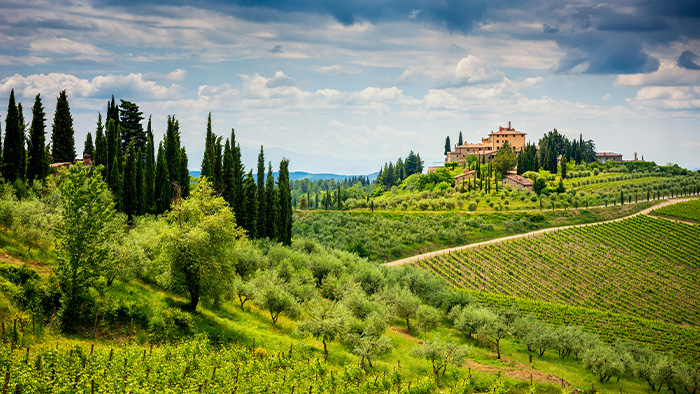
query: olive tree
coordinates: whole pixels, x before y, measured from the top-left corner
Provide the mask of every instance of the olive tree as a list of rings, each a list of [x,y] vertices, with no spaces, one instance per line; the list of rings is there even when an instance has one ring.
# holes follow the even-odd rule
[[[342,304],[338,302],[328,302],[321,300],[317,300],[307,305],[305,319],[297,325],[297,332],[302,336],[310,335],[316,339],[322,340],[324,352],[324,361],[327,362],[328,358],[328,351],[327,344],[335,340],[344,331],[345,319],[347,313]]]
[[[298,303],[294,296],[288,291],[284,282],[277,274],[274,270],[258,271],[253,281],[254,284],[257,289],[256,297],[256,304],[269,311],[273,324],[276,324],[281,314],[284,313],[290,317],[295,317],[298,313]]]
[[[215,301],[225,294],[230,282],[229,278],[233,277],[235,272],[230,255],[231,247],[236,240],[244,236],[244,232],[236,224],[233,213],[224,199],[216,194],[208,180],[204,176],[188,198],[176,200],[166,218],[169,226],[162,238],[163,246],[163,257],[170,267],[170,284],[172,288],[187,292],[190,297],[189,309],[195,311],[201,297],[209,297]]]
[[[431,361],[433,374],[436,380],[436,385],[439,386],[439,378],[441,373],[444,377],[448,364],[459,365],[463,364],[466,357],[469,353],[469,349],[466,347],[438,337],[434,339],[425,341],[423,346],[412,349],[410,353],[415,357],[424,358]]]

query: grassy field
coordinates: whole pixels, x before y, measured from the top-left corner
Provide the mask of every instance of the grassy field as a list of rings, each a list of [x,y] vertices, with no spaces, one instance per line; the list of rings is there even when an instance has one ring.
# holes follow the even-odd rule
[[[293,231],[295,237],[314,239],[327,246],[347,250],[352,250],[373,260],[389,261],[454,246],[468,244],[534,230],[576,224],[593,223],[627,216],[647,208],[657,203],[653,201],[620,206],[600,207],[586,209],[550,210],[531,212],[500,212],[487,214],[462,212],[446,213],[414,213],[395,211],[390,212],[382,211],[373,212],[353,211],[306,211],[296,212]]]
[[[695,200],[689,201],[664,207],[659,209],[653,210],[652,214],[660,216],[700,223],[700,198]]]

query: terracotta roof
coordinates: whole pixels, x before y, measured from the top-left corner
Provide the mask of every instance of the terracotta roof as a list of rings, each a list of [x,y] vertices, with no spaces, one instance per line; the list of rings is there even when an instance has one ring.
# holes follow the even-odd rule
[[[609,152],[596,152],[596,156],[602,157],[613,156],[621,156],[623,155],[619,153]]]
[[[509,174],[505,176],[505,179],[510,179],[524,186],[533,185],[535,185],[533,181],[527,178],[517,175],[515,175]]]
[[[55,163],[49,164],[49,167],[53,167],[51,168],[58,167],[69,166],[73,164],[72,162],[57,162],[59,163]]]

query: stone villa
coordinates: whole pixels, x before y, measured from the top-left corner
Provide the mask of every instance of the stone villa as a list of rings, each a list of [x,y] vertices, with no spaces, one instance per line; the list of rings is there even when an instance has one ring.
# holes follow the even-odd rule
[[[520,152],[525,146],[525,139],[526,133],[517,131],[511,126],[510,120],[507,127],[503,127],[499,126],[498,132],[490,132],[487,138],[482,138],[480,143],[465,143],[461,145],[455,145],[452,152],[448,152],[444,163],[453,162],[457,161],[460,165],[464,165],[467,157],[473,155],[484,156],[486,162],[490,162],[495,156],[498,151],[507,140],[515,152]]]

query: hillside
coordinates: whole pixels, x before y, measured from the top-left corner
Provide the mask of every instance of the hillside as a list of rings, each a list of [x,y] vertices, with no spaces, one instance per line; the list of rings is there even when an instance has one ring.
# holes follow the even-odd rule
[[[558,311],[551,317],[539,307],[526,306],[521,302],[514,303],[523,311],[536,311],[548,319],[569,324],[583,324],[611,340],[615,338],[608,330],[628,332],[622,336],[652,344],[661,349],[676,348],[665,340],[680,344],[679,353],[699,360],[700,354],[692,343],[700,344],[700,302],[695,296],[700,276],[700,258],[697,253],[700,227],[682,223],[640,216],[618,222],[568,229],[475,248],[430,258],[414,263],[416,267],[434,272],[456,286],[477,291],[488,300],[491,293],[523,299],[599,310],[605,316],[627,316],[631,318],[616,318],[611,325],[604,324],[592,313],[579,312],[576,318],[556,318]],[[638,322],[647,319],[671,323],[666,329],[662,326],[642,330],[637,327]],[[641,325],[651,327],[655,326],[651,322]]]

